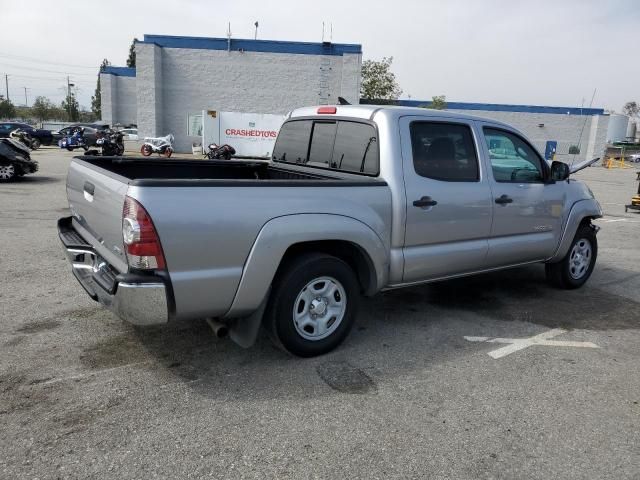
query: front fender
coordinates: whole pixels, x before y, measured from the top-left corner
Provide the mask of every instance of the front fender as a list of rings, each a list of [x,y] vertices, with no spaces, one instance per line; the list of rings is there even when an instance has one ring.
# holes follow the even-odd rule
[[[332,214],[299,214],[279,217],[271,220],[262,227],[254,243],[244,266],[239,286],[231,306],[225,317],[234,318],[249,315],[261,305],[270,287],[276,272],[285,253],[290,246],[304,242],[333,240],[348,241],[363,249],[371,261],[375,274],[375,291],[379,290],[386,284],[388,273],[388,249],[374,230],[360,221],[350,217]]]
[[[568,216],[558,248],[552,257],[548,259],[549,263],[559,262],[566,255],[582,220],[586,218],[598,218],[602,217],[602,211],[600,205],[594,198],[577,201],[572,207]]]

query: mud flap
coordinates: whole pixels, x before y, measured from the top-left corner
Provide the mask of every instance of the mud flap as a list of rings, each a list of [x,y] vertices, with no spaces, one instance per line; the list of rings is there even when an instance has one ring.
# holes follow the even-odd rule
[[[250,348],[256,341],[266,307],[270,294],[271,289],[269,289],[262,302],[256,311],[249,316],[238,319],[230,325],[229,336],[234,342],[243,348]]]

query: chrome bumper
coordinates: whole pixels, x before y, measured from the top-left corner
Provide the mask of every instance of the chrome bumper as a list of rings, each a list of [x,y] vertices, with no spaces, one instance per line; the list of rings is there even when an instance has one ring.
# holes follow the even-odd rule
[[[166,285],[162,277],[151,275],[119,274],[112,269],[73,229],[70,218],[59,219],[58,225],[59,235],[72,266],[72,272],[81,285],[90,296],[113,312],[122,319],[135,325],[145,326],[167,324],[169,316],[169,305]]]

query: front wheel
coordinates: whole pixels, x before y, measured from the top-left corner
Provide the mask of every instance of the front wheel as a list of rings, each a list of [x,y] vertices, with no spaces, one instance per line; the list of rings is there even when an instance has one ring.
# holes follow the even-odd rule
[[[33,150],[37,150],[39,147],[40,149],[41,144],[40,140],[36,139],[33,139],[31,143],[31,149]]]
[[[150,145],[143,144],[140,151],[143,156],[147,157],[151,155],[152,153],[152,149]]]
[[[355,320],[359,301],[359,286],[355,273],[346,263],[335,257],[324,254],[308,254],[297,258],[284,268],[274,283],[265,318],[265,322],[274,343],[295,355],[302,357],[311,357],[326,353],[337,347],[347,336]]]
[[[565,289],[575,289],[580,287],[590,278],[596,262],[598,247],[596,233],[594,229],[591,225],[581,225],[578,230],[575,236],[567,254],[560,262],[545,265],[545,270],[547,278],[551,284],[557,287]]]
[[[164,151],[163,154],[166,158],[170,158],[172,156],[173,150],[171,147],[167,147]]]

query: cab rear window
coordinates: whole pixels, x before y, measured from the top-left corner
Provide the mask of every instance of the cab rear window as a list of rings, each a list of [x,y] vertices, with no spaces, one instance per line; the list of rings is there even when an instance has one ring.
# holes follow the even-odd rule
[[[368,175],[379,175],[379,155],[377,134],[375,128],[371,124],[353,121],[318,119],[320,120],[292,120],[282,125],[272,156],[273,160],[277,162],[300,164],[312,167],[335,170]]]

